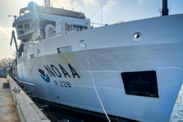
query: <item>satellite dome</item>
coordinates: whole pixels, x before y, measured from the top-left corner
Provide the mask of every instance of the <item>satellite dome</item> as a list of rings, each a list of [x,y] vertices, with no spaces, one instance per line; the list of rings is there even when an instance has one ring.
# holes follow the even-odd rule
[[[31,12],[33,12],[37,11],[37,4],[34,2],[29,2],[28,7]]]

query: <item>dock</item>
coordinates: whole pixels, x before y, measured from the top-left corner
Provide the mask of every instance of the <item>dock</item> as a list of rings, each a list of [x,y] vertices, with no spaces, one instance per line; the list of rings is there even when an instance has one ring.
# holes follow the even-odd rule
[[[3,86],[3,82],[7,82],[5,78],[0,78],[0,122],[20,122],[20,120],[16,106],[14,102],[11,94],[10,89],[4,89]]]
[[[14,80],[8,75],[7,78],[0,78],[0,122],[51,122],[36,105],[29,97]],[[6,86],[2,83],[6,83],[7,86],[7,79],[9,83],[8,84],[9,88],[3,88],[3,85]]]

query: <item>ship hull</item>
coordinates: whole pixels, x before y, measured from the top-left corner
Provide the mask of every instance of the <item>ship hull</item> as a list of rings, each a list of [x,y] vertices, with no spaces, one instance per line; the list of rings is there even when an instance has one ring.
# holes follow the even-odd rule
[[[100,98],[107,114],[139,121],[149,122],[153,121],[160,122],[167,122],[170,116],[183,81],[183,75],[182,71],[183,65],[183,43],[179,42],[173,43],[151,44],[147,45],[125,46],[77,51],[61,54],[54,54],[42,56],[37,56],[33,59],[23,61],[17,65],[17,71],[18,79],[35,85],[31,86],[27,85],[25,86],[34,93],[32,94],[42,99],[48,101],[95,112],[103,113],[103,111],[95,90],[93,82],[95,83]],[[122,73],[139,72],[145,72],[152,71],[156,72],[157,86],[157,92],[158,96],[155,97],[139,95],[128,94],[125,88]],[[45,72],[42,74],[39,72],[41,71]]]

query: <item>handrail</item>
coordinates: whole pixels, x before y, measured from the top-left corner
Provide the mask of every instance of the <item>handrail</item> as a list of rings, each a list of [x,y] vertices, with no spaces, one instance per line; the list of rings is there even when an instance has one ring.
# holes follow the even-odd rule
[[[92,26],[93,24],[100,25],[104,25],[106,24],[96,23],[92,23],[91,21]]]

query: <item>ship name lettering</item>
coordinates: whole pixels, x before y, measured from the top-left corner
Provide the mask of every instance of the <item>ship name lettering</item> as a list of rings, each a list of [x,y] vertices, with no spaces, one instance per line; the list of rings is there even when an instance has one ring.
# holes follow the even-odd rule
[[[61,72],[62,72],[64,77],[67,78],[71,78],[71,76],[64,68],[60,63],[59,66],[61,71],[58,70],[58,68],[52,64],[51,63],[50,67],[47,65],[43,65],[51,77],[56,77],[56,76],[60,78],[62,77],[62,76]],[[70,71],[72,74],[73,78],[80,78],[79,74],[78,74],[74,68],[69,64],[68,65],[68,66],[70,70]]]

